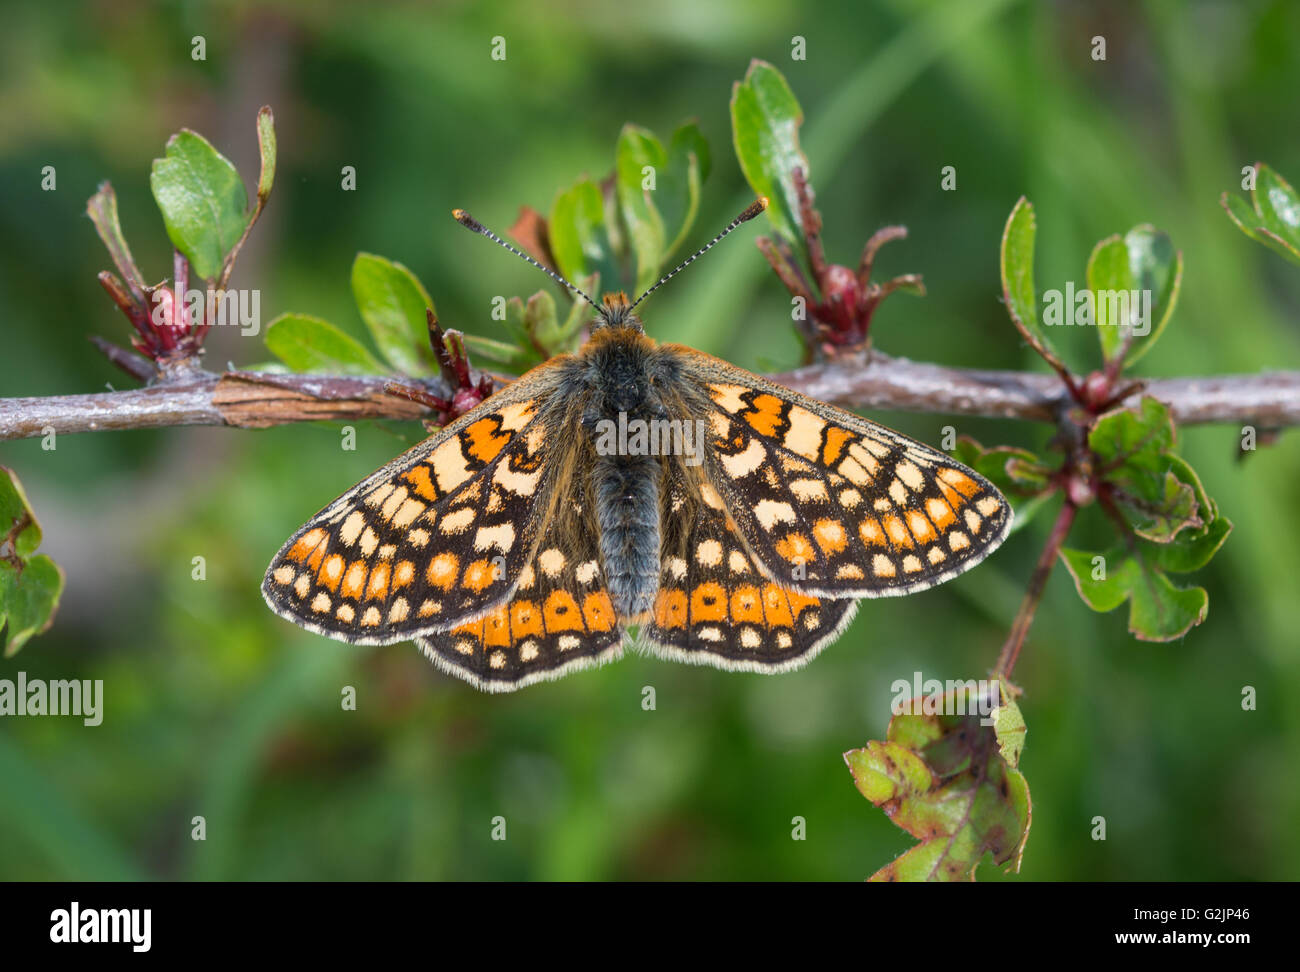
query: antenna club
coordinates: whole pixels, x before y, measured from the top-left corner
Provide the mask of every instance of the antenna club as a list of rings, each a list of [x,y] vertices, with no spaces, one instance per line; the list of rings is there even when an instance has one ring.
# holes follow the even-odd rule
[[[770,200],[765,196],[760,196],[757,200],[746,209],[738,218],[737,222],[745,222],[758,216],[768,208]]]
[[[453,217],[462,225],[476,232],[484,233],[484,228],[469,213],[462,209],[457,208],[452,211]]]

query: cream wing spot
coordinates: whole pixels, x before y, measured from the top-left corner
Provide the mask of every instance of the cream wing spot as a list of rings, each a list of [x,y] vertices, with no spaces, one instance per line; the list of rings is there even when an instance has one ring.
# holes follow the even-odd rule
[[[790,482],[789,487],[794,496],[802,502],[829,502],[829,497],[825,485],[821,480],[807,479],[798,479]]]
[[[344,546],[352,546],[357,540],[366,524],[365,515],[358,510],[354,510],[344,521],[339,530],[339,538]]]
[[[453,436],[434,449],[428,458],[428,462],[434,473],[439,490],[445,495],[470,478],[471,473],[467,467],[466,460],[458,437]],[[385,510],[392,502],[391,497],[385,505]],[[405,497],[405,487],[399,490]]]
[[[496,549],[504,553],[509,552],[513,546],[516,536],[514,526],[509,522],[487,527],[481,527],[476,531],[474,545],[476,550],[483,551],[490,549]]]
[[[469,507],[461,507],[443,517],[439,523],[439,528],[444,535],[460,534],[475,520],[475,511]]]
[[[996,498],[990,496],[982,498],[976,502],[976,508],[980,514],[986,517],[991,517],[998,512],[1001,507]]]
[[[391,520],[393,516],[405,501],[408,495],[408,489],[404,486],[399,486],[387,497],[380,510],[382,516],[386,521]]]
[[[920,491],[924,485],[924,477],[919,469],[911,460],[904,459],[895,466],[895,474],[910,491]]]
[[[702,566],[715,567],[722,563],[723,551],[721,543],[715,539],[711,539],[698,544],[696,552],[696,559]]]
[[[754,472],[762,466],[766,453],[760,441],[755,438],[750,440],[745,449],[738,454],[721,456],[720,461],[728,475],[735,479],[740,479]]]
[[[555,548],[550,548],[540,553],[537,559],[537,564],[548,578],[558,578],[565,565],[566,559],[562,552]]]
[[[426,508],[425,504],[412,498],[408,498],[401,506],[391,520],[391,526],[398,528],[403,528],[413,523],[419,514],[423,513]]]
[[[770,532],[779,522],[791,523],[796,521],[796,515],[792,506],[787,502],[764,499],[753,506],[753,513],[763,527]]]
[[[728,384],[717,384],[710,387],[711,397],[720,407],[733,414],[746,407],[746,403],[742,397],[746,389],[740,386]]]
[[[786,448],[798,455],[814,461],[819,457],[821,449],[821,438],[826,422],[808,410],[798,406],[792,406],[788,411],[789,428],[784,438]]]

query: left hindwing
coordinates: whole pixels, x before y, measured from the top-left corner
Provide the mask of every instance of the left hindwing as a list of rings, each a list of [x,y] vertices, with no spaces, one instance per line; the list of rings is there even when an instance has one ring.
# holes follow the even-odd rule
[[[974,566],[1003,542],[1012,521],[1012,509],[998,490],[983,477],[939,451],[851,413],[774,384],[720,360],[686,348],[675,348],[709,425],[704,469],[706,484],[713,487],[766,575],[790,588],[830,598],[876,597],[909,593],[934,586]]]

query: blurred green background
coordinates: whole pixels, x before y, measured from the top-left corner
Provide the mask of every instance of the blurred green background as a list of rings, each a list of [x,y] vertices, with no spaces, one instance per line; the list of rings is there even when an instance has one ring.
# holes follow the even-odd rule
[[[170,249],[148,187],[149,163],[182,125],[202,132],[255,179],[254,112],[272,104],[280,140],[279,174],[269,207],[240,260],[234,286],[262,288],[262,322],[290,310],[320,315],[362,337],[347,278],[357,249],[408,264],[429,287],[445,325],[502,338],[490,298],[538,290],[540,276],[452,223],[454,205],[503,230],[524,202],[542,209],[582,172],[607,173],[620,125],[632,120],[666,136],[681,119],[698,115],[715,159],[694,238],[703,243],[748,197],[730,146],[729,90],[755,56],[781,68],[807,113],[804,135],[832,259],[852,264],[873,229],[901,221],[912,235],[883,251],[877,276],[923,272],[930,296],[888,300],[872,327],[879,348],[950,365],[1042,368],[1017,338],[998,299],[997,241],[1011,204],[1024,192],[1039,211],[1039,288],[1079,281],[1095,240],[1148,220],[1171,233],[1188,264],[1180,309],[1142,373],[1169,375],[1300,367],[1300,274],[1232,228],[1217,200],[1259,158],[1299,181],[1300,8],[1290,0],[1106,3],[886,0],[532,4],[82,2],[9,6],[0,51],[0,396],[78,393],[131,385],[85,342],[90,333],[126,343],[127,325],[94,280],[110,264],[83,209],[100,179],[116,186],[125,231],[148,278],[170,277]],[[269,556],[309,515],[421,434],[418,428],[360,424],[356,452],[340,451],[338,427],[302,425],[258,432],[202,428],[63,436],[51,453],[34,440],[0,445],[0,461],[18,470],[69,582],[54,628],[0,666],[0,676],[104,679],[105,717],[97,729],[70,718],[0,719],[0,879],[163,877],[253,879],[861,879],[913,843],[855,791],[840,752],[884,735],[894,678],[981,678],[992,665],[1049,524],[1037,521],[979,569],[935,591],[864,605],[851,629],[805,671],[771,678],[677,666],[640,657],[503,697],[486,697],[437,672],[409,645],[357,649],[300,631],[265,609],[257,588]],[[1209,587],[1210,617],[1179,642],[1152,646],[1127,636],[1124,612],[1091,614],[1058,567],[1016,673],[1030,734],[1022,764],[1035,804],[1023,875],[1037,879],[1295,879],[1300,877],[1300,597],[1299,440],[1293,434],[1237,464],[1237,428],[1182,429],[1181,446],[1236,529],[1209,569],[1185,579]],[[798,361],[787,296],[762,262],[747,228],[647,304],[648,330],[768,371]],[[874,416],[934,444],[947,424],[984,442],[1045,447],[1047,427],[926,415]],[[209,343],[209,367],[266,361],[262,340],[218,327]],[[1071,545],[1104,544],[1108,529],[1088,513]],[[1091,366],[1093,334],[1071,334],[1078,366]],[[940,191],[943,165],[957,166],[958,191]],[[357,167],[357,191],[339,191],[342,166]],[[57,167],[57,191],[39,190],[43,165]],[[493,35],[507,38],[507,61],[488,58]],[[357,687],[358,711],[340,710],[344,685]],[[1259,689],[1258,711],[1241,711],[1245,685]],[[192,36],[206,37],[207,61],[190,60]],[[1090,59],[1092,36],[1106,36],[1107,61]],[[207,841],[189,839],[193,816],[207,818]],[[790,60],[793,36],[807,38],[807,60]],[[207,580],[191,580],[192,557],[206,557]],[[508,840],[490,840],[495,816],[506,817]],[[1107,840],[1091,840],[1093,817],[1107,818]],[[807,819],[807,840],[791,840],[793,817]],[[645,685],[656,687],[657,710],[640,708]]]

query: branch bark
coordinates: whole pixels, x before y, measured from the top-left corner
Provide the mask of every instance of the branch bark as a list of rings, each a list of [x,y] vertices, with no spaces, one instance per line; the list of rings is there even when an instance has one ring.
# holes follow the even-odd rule
[[[82,395],[0,399],[0,440],[104,430],[193,425],[219,425],[254,428],[314,420],[417,419],[428,414],[419,404],[383,391],[390,378],[193,371],[138,389]],[[773,380],[808,395],[844,407],[1006,418],[1054,423],[1067,398],[1059,378],[1049,374],[955,368],[891,357],[875,350],[869,360],[843,359],[770,376]],[[1226,423],[1251,424],[1265,430],[1300,424],[1300,371],[1151,380],[1140,390],[1165,402],[1180,424]],[[451,391],[440,378],[422,383],[434,395],[445,398]],[[510,381],[510,376],[492,375],[498,388]]]

